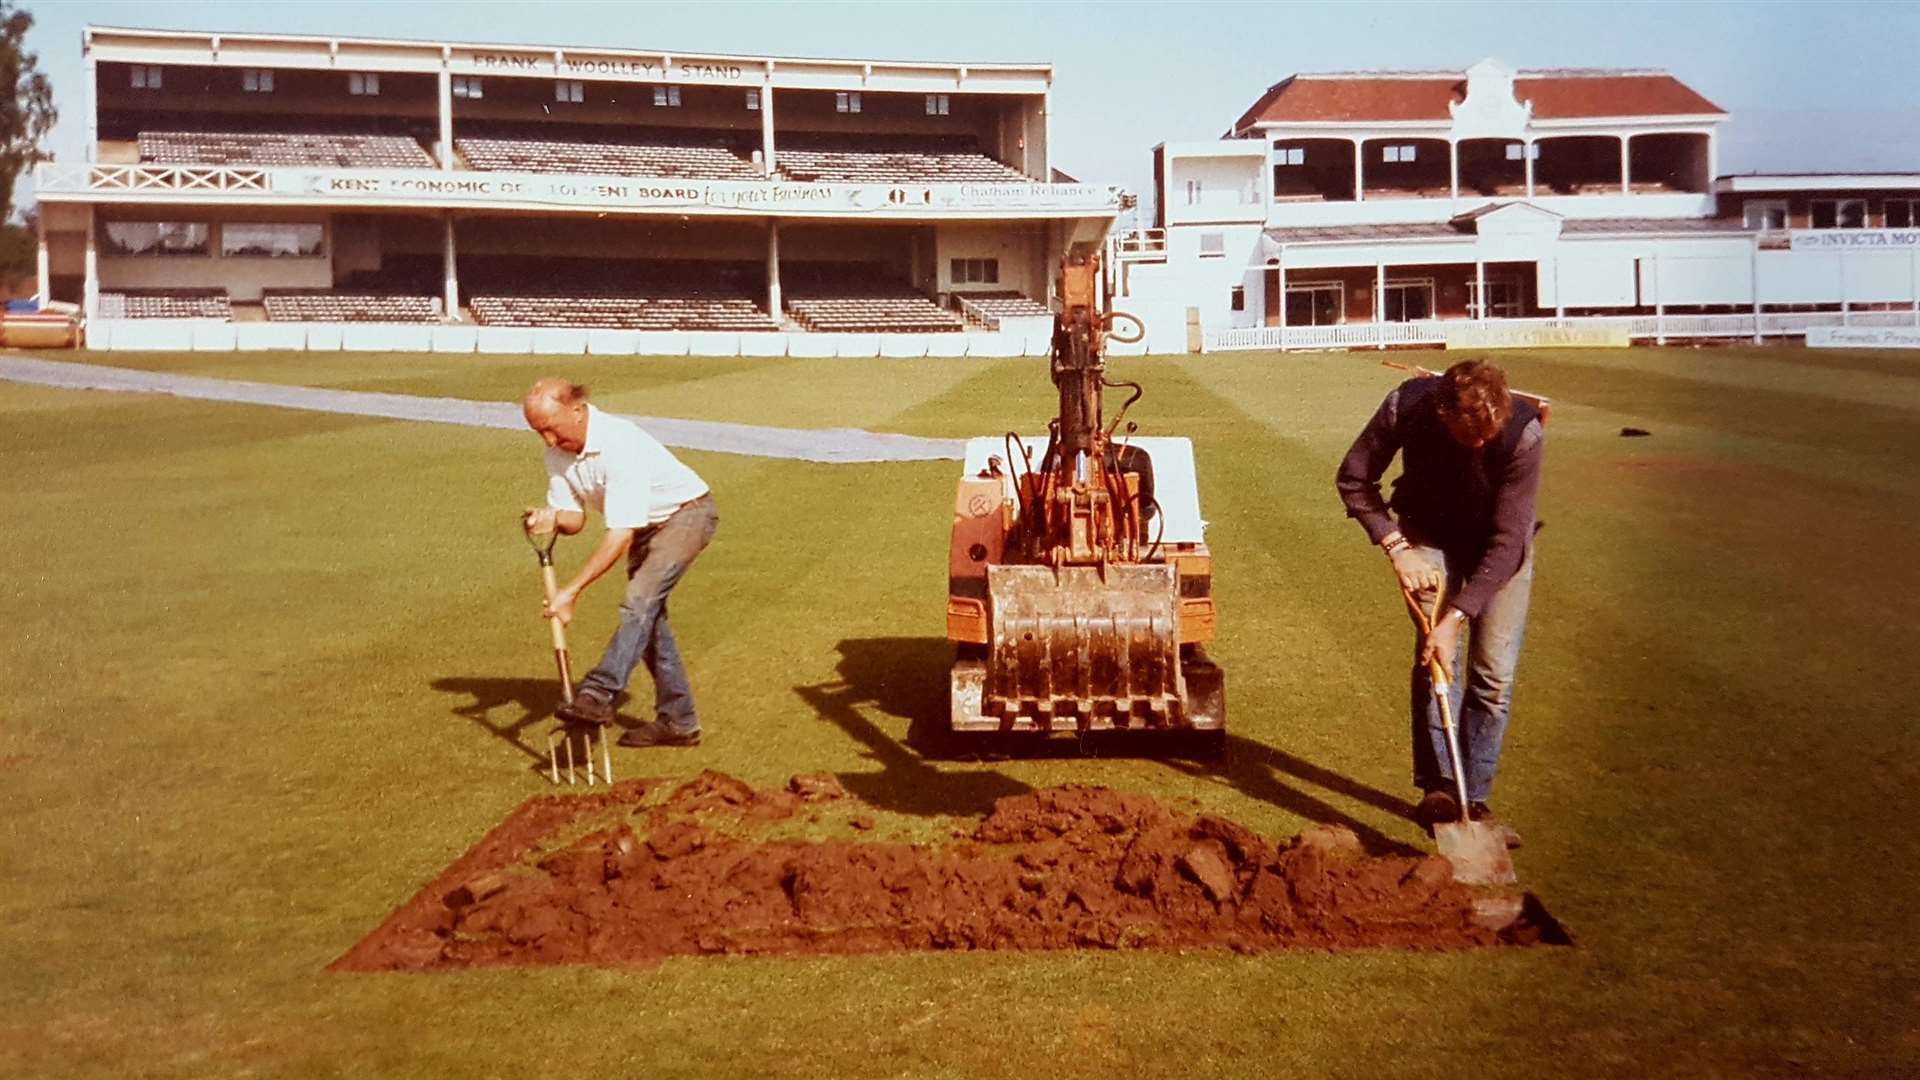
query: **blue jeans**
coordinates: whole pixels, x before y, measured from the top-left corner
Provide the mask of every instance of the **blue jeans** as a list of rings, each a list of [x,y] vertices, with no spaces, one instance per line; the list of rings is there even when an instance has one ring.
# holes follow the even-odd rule
[[[636,530],[627,556],[629,580],[620,611],[620,621],[598,665],[581,680],[581,687],[612,700],[625,689],[636,665],[644,660],[655,685],[655,716],[663,728],[682,735],[698,731],[700,727],[684,665],[668,623],[667,597],[695,559],[711,543],[719,518],[710,493],[683,505],[666,522]]]
[[[1534,569],[1534,555],[1531,545],[1522,565],[1511,580],[1493,595],[1479,617],[1471,620],[1466,646],[1456,653],[1449,698],[1458,729],[1469,801],[1488,801],[1511,709],[1514,677],[1524,635]],[[1432,690],[1429,672],[1420,662],[1417,632],[1411,683],[1413,781],[1422,791],[1437,788],[1455,791],[1454,774],[1442,716]],[[1416,550],[1445,569],[1447,560],[1441,549],[1416,544]],[[1455,570],[1447,569],[1448,595],[1452,595],[1463,582]],[[1425,610],[1432,613],[1432,592],[1415,594]],[[1460,676],[1463,659],[1468,670],[1464,679]]]

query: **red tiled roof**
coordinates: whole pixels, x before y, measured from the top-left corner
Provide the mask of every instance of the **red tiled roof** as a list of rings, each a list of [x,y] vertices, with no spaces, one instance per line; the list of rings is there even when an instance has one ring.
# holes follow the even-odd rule
[[[1242,115],[1233,128],[1241,131],[1257,123],[1448,121],[1448,104],[1463,101],[1466,88],[1465,74],[1424,73],[1413,75],[1362,74],[1293,76],[1272,87]],[[1671,75],[1658,72],[1597,72],[1576,74],[1522,73],[1514,79],[1515,97],[1521,101],[1532,100],[1535,120],[1718,114],[1725,112]]]

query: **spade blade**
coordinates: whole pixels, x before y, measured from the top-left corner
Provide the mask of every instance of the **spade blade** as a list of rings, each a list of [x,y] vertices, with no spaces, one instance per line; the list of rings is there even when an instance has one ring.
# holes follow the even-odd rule
[[[1498,829],[1481,822],[1436,823],[1434,833],[1439,852],[1452,866],[1456,881],[1470,885],[1505,885],[1517,883],[1517,878],[1504,837]]]

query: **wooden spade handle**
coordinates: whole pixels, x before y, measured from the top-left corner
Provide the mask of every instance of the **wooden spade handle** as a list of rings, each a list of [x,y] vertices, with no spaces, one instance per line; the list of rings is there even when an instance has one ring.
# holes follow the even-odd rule
[[[571,703],[573,699],[572,681],[568,648],[564,627],[558,618],[548,618],[560,681],[563,701]],[[548,604],[552,604],[558,590],[555,572],[551,562],[543,560],[541,568],[545,594]]]
[[[1432,620],[1420,605],[1411,591],[1401,585],[1400,590],[1406,605],[1415,619],[1423,638],[1432,634]],[[1449,676],[1440,663],[1436,660],[1428,663],[1431,678],[1443,688],[1451,683]],[[1444,586],[1436,597],[1435,609],[1436,613],[1444,606]]]

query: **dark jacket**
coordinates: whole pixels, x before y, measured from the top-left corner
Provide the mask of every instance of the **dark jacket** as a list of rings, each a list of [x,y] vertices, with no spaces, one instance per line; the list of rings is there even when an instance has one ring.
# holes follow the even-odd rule
[[[1538,410],[1528,401],[1514,396],[1512,415],[1499,435],[1479,449],[1460,446],[1444,429],[1436,407],[1440,378],[1420,375],[1390,392],[1340,464],[1335,483],[1349,516],[1357,519],[1376,545],[1397,527],[1412,541],[1441,548],[1464,583],[1450,605],[1476,618],[1489,600],[1522,566],[1534,533],[1544,438]],[[1391,500],[1382,500],[1379,482],[1396,453],[1402,457],[1403,471],[1394,482]]]

